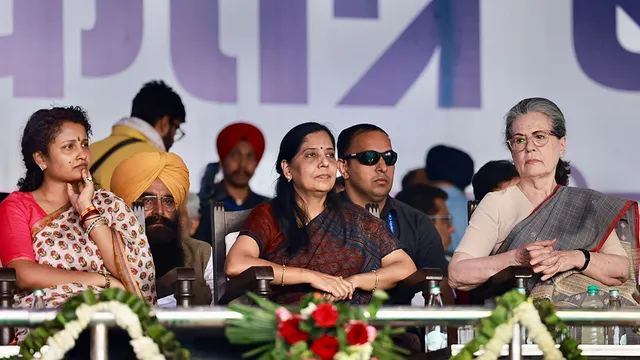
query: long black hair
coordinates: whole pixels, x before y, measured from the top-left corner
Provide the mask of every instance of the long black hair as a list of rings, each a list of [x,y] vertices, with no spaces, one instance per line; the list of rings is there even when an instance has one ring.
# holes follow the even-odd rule
[[[72,106],[70,107],[54,107],[50,109],[41,109],[32,114],[25,126],[21,141],[21,151],[26,172],[25,176],[18,181],[17,185],[20,192],[31,192],[36,190],[42,185],[44,178],[43,172],[36,163],[33,157],[35,153],[39,152],[46,156],[49,152],[49,146],[55,139],[64,123],[69,122],[82,125],[85,129],[89,137],[91,134],[91,129],[86,112],[80,107]]]
[[[331,132],[326,126],[313,122],[309,122],[295,126],[285,135],[280,145],[279,153],[275,165],[276,171],[279,175],[276,185],[276,196],[272,201],[273,214],[277,220],[278,225],[285,238],[284,246],[288,255],[293,255],[302,250],[306,250],[309,246],[310,238],[305,226],[310,220],[306,211],[299,204],[297,194],[292,183],[286,179],[281,166],[283,160],[288,161],[289,165],[299,151],[307,135],[318,132],[325,132],[330,138],[335,149],[335,140]],[[325,207],[341,210],[340,201],[333,188],[326,196]]]

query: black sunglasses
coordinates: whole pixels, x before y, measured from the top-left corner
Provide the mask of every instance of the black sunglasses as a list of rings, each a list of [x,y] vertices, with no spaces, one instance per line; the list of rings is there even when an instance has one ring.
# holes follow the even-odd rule
[[[345,155],[344,158],[345,160],[350,159],[357,159],[362,165],[371,166],[378,164],[381,157],[387,166],[395,165],[397,161],[398,155],[395,151],[391,150],[382,153],[375,151],[370,150],[354,154]]]

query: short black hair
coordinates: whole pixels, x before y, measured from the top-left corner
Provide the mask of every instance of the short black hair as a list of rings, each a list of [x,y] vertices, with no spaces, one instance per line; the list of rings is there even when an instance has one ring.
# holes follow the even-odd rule
[[[419,168],[417,169],[411,170],[407,172],[403,178],[401,183],[402,189],[404,189],[412,185],[413,184],[413,180],[415,177],[417,173],[421,171],[426,173],[425,169],[423,168]]]
[[[446,192],[440,188],[424,184],[415,184],[409,186],[398,193],[395,198],[400,201],[428,215],[432,215],[437,213],[439,209],[437,207],[435,203],[436,198],[445,201],[449,198]]]
[[[336,177],[335,186],[340,186],[344,187],[345,185],[345,180],[343,176],[338,176]]]
[[[471,157],[465,152],[459,149],[443,145],[438,145],[431,148],[427,153],[425,169],[430,181],[444,181],[449,182],[462,191],[471,183],[474,171],[474,163]]]
[[[164,117],[168,116],[170,120],[174,121],[185,122],[186,116],[185,108],[179,95],[170,87],[161,80],[146,82],[136,95],[132,103],[131,117],[135,117],[143,120],[153,126]]]
[[[483,165],[473,177],[472,183],[475,200],[480,201],[485,197],[487,193],[494,191],[500,184],[511,180],[520,176],[519,174],[511,161],[505,160],[498,160],[496,161],[490,161]]]
[[[370,132],[379,131],[383,133],[388,136],[388,134],[382,129],[376,125],[363,123],[364,124],[360,124],[354,125],[341,131],[338,137],[337,148],[337,154],[339,159],[343,159],[347,155],[346,153],[350,146],[353,140],[357,135]]]

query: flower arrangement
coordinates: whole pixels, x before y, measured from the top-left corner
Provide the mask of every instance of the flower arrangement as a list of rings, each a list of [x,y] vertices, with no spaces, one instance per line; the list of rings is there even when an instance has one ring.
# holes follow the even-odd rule
[[[106,311],[114,314],[116,324],[127,331],[131,338],[131,344],[138,359],[143,360],[159,360],[168,357],[177,360],[190,360],[190,354],[188,350],[181,348],[173,333],[161,325],[155,316],[151,315],[149,306],[134,294],[115,288],[111,288],[103,291],[97,296],[90,290],[84,292],[67,300],[54,320],[47,321],[41,326],[31,331],[20,346],[19,355],[13,356],[7,359],[25,359],[30,360],[39,355],[42,360],[56,360],[63,359],[65,354],[73,348],[81,332],[89,325],[93,312]],[[49,347],[45,352],[44,346]]]
[[[377,329],[369,324],[369,320],[375,318],[378,310],[388,296],[385,292],[376,290],[366,311],[343,303],[334,303],[324,300],[317,294],[309,294],[296,309],[286,308],[252,294],[247,294],[259,307],[254,307],[243,305],[230,305],[229,308],[243,315],[241,319],[228,320],[224,333],[232,344],[263,344],[253,350],[243,354],[243,358],[259,356],[259,360],[280,360],[284,359],[303,360],[358,360],[381,359],[398,360],[406,358],[407,351],[394,345],[390,336],[402,333],[404,329],[393,329],[388,326],[383,329]]]
[[[495,309],[489,317],[481,320],[480,324],[476,327],[476,336],[452,359],[459,360],[471,360],[476,352],[482,347],[485,352],[477,359],[497,359],[500,355],[503,345],[511,341],[513,334],[513,325],[516,320],[528,330],[528,337],[536,343],[542,352],[545,359],[554,359],[581,360],[585,358],[577,347],[577,341],[571,337],[567,326],[562,323],[555,313],[555,309],[549,300],[536,300],[535,302],[516,290],[512,290],[497,299]],[[563,338],[558,349],[554,340],[561,337]]]

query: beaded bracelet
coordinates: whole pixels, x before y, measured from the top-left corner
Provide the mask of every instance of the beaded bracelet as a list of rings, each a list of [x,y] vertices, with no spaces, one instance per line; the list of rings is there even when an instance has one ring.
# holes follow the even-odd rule
[[[86,235],[89,236],[92,230],[96,228],[98,224],[98,223],[102,222],[104,226],[105,225],[108,225],[108,220],[103,216],[99,216],[97,219],[92,222],[85,232]]]
[[[100,270],[98,273],[103,276],[104,276],[105,280],[105,283],[104,288],[106,289],[110,288],[110,286],[111,274],[107,271]]]

